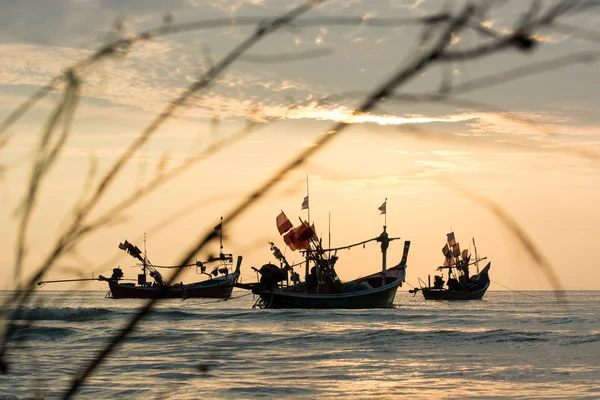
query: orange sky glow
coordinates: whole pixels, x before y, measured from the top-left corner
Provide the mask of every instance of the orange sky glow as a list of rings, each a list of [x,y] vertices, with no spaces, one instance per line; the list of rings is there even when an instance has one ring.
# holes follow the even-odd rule
[[[70,253],[60,258],[46,278],[96,276],[120,265],[131,279],[138,273],[134,261],[116,247],[125,239],[142,247],[145,232],[149,259],[156,264],[173,264],[214,225],[289,160],[330,132],[336,122],[347,122],[352,126],[287,176],[275,188],[226,227],[225,251],[243,256],[242,281],[257,279],[250,268],[274,261],[267,242],[271,241],[285,249],[274,220],[282,209],[294,223],[309,216],[300,208],[308,186],[311,217],[325,245],[343,246],[380,235],[385,218],[377,209],[387,197],[387,228],[390,235],[411,241],[405,290],[417,285],[442,264],[446,233],[454,231],[462,248],[471,248],[475,237],[478,253],[492,261],[490,290],[599,290],[600,282],[594,240],[600,236],[600,124],[595,107],[600,99],[592,84],[600,79],[595,59],[550,69],[454,96],[444,101],[416,100],[418,94],[440,94],[440,85],[456,86],[518,67],[597,51],[598,44],[564,32],[539,31],[539,49],[529,55],[510,51],[479,60],[427,69],[367,113],[352,114],[367,93],[420,53],[421,31],[415,27],[323,26],[298,27],[268,36],[232,67],[203,95],[193,95],[132,157],[90,215],[91,222],[161,174],[166,175],[221,140],[228,145],[205,157],[199,157],[191,166],[115,216],[110,223],[84,238]],[[72,208],[91,195],[91,188],[165,105],[255,29],[234,22],[214,29],[162,37],[135,45],[128,54],[104,61],[85,71],[71,135],[41,185],[27,235],[24,276],[38,268],[73,217]],[[15,22],[2,24],[0,39],[0,113],[2,119],[66,67],[94,53],[117,17],[122,17],[129,33],[160,25],[165,11],[171,11],[174,24],[212,18],[274,16],[288,10],[287,2],[224,1],[204,4],[182,1],[102,5],[79,1],[63,13],[49,14],[47,24],[26,30]],[[14,270],[20,205],[29,187],[33,162],[46,121],[61,97],[58,89],[34,107],[6,131],[7,142],[0,151],[0,289],[16,289]],[[306,13],[305,20],[318,16],[418,17],[438,10],[442,2],[357,2],[334,2]],[[375,242],[359,248],[340,251],[337,272],[343,280],[374,273],[381,268],[381,254]],[[548,260],[561,285],[555,288],[510,228],[489,210],[493,202],[509,214]],[[521,8],[498,9],[483,24],[507,33]],[[319,56],[284,62],[252,62],[270,55],[299,53]],[[104,281],[82,285],[60,284],[46,289],[107,289]],[[403,248],[399,240],[390,246],[387,265],[399,263]],[[478,38],[467,35],[451,42],[459,51],[477,43]],[[593,17],[575,14],[568,21],[583,27],[594,27]],[[183,275],[184,282],[199,279],[192,268]],[[197,259],[219,250],[215,241]],[[290,261],[299,261],[302,256],[286,249]],[[463,189],[489,201],[474,201]]]

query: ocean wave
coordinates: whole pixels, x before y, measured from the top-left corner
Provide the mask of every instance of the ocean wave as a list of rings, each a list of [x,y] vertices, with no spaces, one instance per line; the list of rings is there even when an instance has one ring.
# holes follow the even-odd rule
[[[58,307],[54,308],[48,307],[41,307],[37,308],[24,308],[19,315],[15,309],[7,310],[8,317],[20,320],[33,321],[63,321],[80,322],[102,320],[112,319],[119,313],[109,309],[92,307],[93,308],[73,307]]]
[[[578,335],[571,337],[569,337],[567,341],[563,342],[564,345],[583,344],[600,342],[600,333],[594,333],[596,334],[582,335]]]
[[[516,331],[505,329],[478,330],[446,329],[415,330],[400,328],[387,328],[383,329],[353,329],[334,332],[325,332],[318,334],[309,334],[292,335],[280,341],[285,342],[289,340],[313,340],[321,342],[331,341],[345,344],[350,346],[355,344],[366,343],[390,342],[400,340],[407,342],[421,341],[432,342],[464,342],[487,343],[549,341],[556,338],[553,333],[541,331],[532,332],[526,331]]]
[[[53,341],[57,339],[63,339],[76,333],[75,328],[54,327],[34,325],[14,324],[14,330],[11,337],[11,340],[18,341],[22,341],[49,340]]]
[[[204,309],[193,310],[195,311],[187,310],[161,309],[153,309],[148,315],[147,319],[152,320],[181,320],[192,319],[196,320],[200,319],[205,320],[210,320],[229,319],[233,318],[238,319],[242,319],[252,314],[252,311],[234,311],[228,310],[226,311],[218,310],[214,312],[208,312]]]

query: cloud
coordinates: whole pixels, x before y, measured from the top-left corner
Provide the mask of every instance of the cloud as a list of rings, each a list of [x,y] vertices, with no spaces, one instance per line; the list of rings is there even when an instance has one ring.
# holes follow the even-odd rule
[[[279,68],[243,64],[235,65],[207,92],[189,99],[178,114],[194,118],[244,118],[253,108],[256,119],[267,121],[276,119],[331,121],[381,125],[449,124],[460,133],[473,135],[532,136],[550,133],[562,133],[572,135],[593,135],[595,128],[591,122],[588,126],[573,126],[574,120],[565,112],[549,112],[479,113],[460,111],[435,116],[422,111],[418,114],[397,113],[352,115],[352,108],[344,99],[339,104],[305,103],[321,95],[340,91],[335,85],[346,85],[343,90],[357,86],[368,87],[373,83],[361,73],[363,65],[353,64],[340,58],[321,68],[305,68],[299,63]],[[137,43],[125,57],[102,62],[84,77],[83,95],[92,100],[98,100],[96,116],[105,111],[108,116],[119,107],[150,113],[158,112],[196,80],[201,71],[202,52],[195,43],[191,44],[177,37],[166,37],[155,40]],[[181,13],[193,8],[212,10],[212,15],[221,9],[258,8],[262,10],[288,8],[275,1],[232,1],[210,3],[177,1],[172,3],[155,0],[144,2],[121,2],[116,0],[76,1],[59,0],[51,3],[37,0],[23,0],[10,4],[7,14],[20,15],[37,6],[40,13],[47,12],[55,28],[64,24],[74,37],[87,28],[82,25],[95,9],[99,20],[89,24],[88,31],[93,31],[118,13],[129,13],[140,16],[160,13],[168,7]],[[44,44],[14,43],[0,44],[0,83],[13,86],[10,93],[26,85],[33,87],[44,85],[66,67],[91,55],[92,50],[53,44],[40,36],[50,36],[44,27],[33,26],[30,34],[41,38],[31,41]],[[360,26],[342,30],[335,27],[317,27],[305,36],[312,44],[318,37],[338,47],[353,45],[338,39],[363,40],[365,46],[373,46],[381,32]],[[370,7],[377,15],[383,15],[385,10],[380,6],[362,3],[356,11],[360,16]],[[436,6],[440,3],[412,1],[393,2],[405,6]],[[294,36],[283,32],[283,43],[292,46]],[[376,70],[382,62],[377,61],[364,66]],[[9,26],[0,27],[0,32],[10,32],[12,20],[7,22]],[[227,53],[218,45],[211,44],[215,52]],[[23,35],[13,40],[27,40]],[[229,45],[231,37],[224,39]]]
[[[118,0],[98,0],[98,5],[103,9],[122,14],[134,16],[141,16],[149,14],[157,14],[176,11],[186,5],[186,0],[171,0],[167,1],[161,0],[126,1]]]

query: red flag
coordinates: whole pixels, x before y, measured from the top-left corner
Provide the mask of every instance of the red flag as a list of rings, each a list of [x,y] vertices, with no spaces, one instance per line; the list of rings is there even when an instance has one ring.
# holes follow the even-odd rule
[[[296,247],[299,249],[305,250],[309,250],[310,248],[310,243],[307,239],[307,241],[303,241],[299,242],[296,243]]]
[[[310,249],[310,240],[316,236],[313,228],[304,220],[301,225],[291,230],[283,236],[284,241],[289,247],[293,251],[300,249],[306,250]]]
[[[292,230],[283,236],[284,241],[289,248],[293,251],[297,250],[296,241],[296,237],[295,230]]]
[[[303,224],[294,229],[295,231],[297,242],[302,242],[307,241],[314,237],[315,233],[309,224],[305,221],[301,223]]]
[[[277,216],[276,221],[277,227],[280,234],[284,234],[287,231],[293,228],[292,224],[284,213],[283,211]]]

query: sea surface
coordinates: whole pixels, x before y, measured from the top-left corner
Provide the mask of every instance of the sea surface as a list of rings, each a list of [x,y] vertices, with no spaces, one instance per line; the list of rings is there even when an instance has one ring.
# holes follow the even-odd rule
[[[162,300],[156,308],[89,378],[78,393],[77,398],[176,399],[265,398],[453,398],[600,398],[600,291],[538,292],[489,291],[481,301],[459,302],[424,301],[421,294],[414,296],[401,287],[396,297],[396,308],[379,310],[274,310],[252,309],[253,296],[244,291],[234,291],[234,298],[225,302],[206,299]],[[41,290],[36,294],[36,305],[27,308],[9,345],[8,375],[0,375],[0,398],[60,398],[76,375],[107,343],[136,311],[142,301],[104,298],[105,291],[66,292]],[[0,292],[1,303],[13,292]]]

